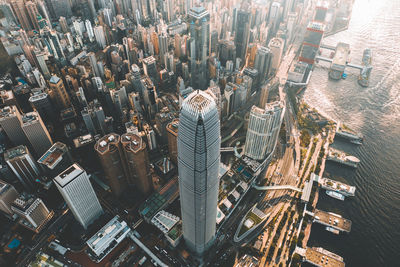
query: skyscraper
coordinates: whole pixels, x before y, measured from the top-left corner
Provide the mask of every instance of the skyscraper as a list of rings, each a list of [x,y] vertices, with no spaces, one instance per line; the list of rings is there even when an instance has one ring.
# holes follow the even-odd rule
[[[201,255],[212,243],[215,237],[216,225],[217,202],[219,187],[220,139],[220,124],[217,107],[212,97],[203,91],[197,90],[191,94],[183,101],[179,121],[178,150],[179,182],[181,209],[183,224],[183,235],[187,245],[191,250]]]
[[[209,42],[210,38],[210,16],[208,12],[204,7],[200,6],[195,6],[190,9],[189,14],[189,30],[190,34],[189,47],[189,58],[191,69],[191,84],[194,89],[206,89],[208,85],[208,77],[207,73],[208,67],[207,65],[209,57],[210,46]]]
[[[245,143],[244,154],[249,157],[256,160],[263,160],[274,151],[277,141],[285,110],[284,103],[279,101],[266,104],[265,108],[258,108],[257,106],[253,106],[250,112],[249,123]]]
[[[257,85],[261,83],[262,84],[268,77],[271,71],[271,64],[273,56],[270,49],[266,47],[260,46],[257,49],[257,51],[255,59],[254,68],[258,70],[258,78],[260,78],[256,81]]]
[[[50,88],[49,93],[50,97],[57,105],[60,109],[68,108],[72,105],[71,104],[70,98],[67,92],[63,82],[60,78],[54,75],[50,78],[49,83]]]
[[[54,177],[66,169],[73,164],[72,158],[68,148],[65,144],[60,142],[56,142],[39,158],[38,162],[43,169],[48,173]]]
[[[172,162],[173,161],[176,165],[177,163],[177,158],[178,154],[177,145],[178,131],[179,123],[179,119],[175,119],[167,125],[166,130],[167,130],[168,144],[169,155]]]
[[[37,157],[39,157],[42,155],[52,146],[53,142],[47,129],[42,120],[37,112],[31,112],[25,114],[22,118],[22,128],[26,136],[34,150]]]
[[[10,3],[11,6],[21,26],[25,31],[29,31],[33,29],[32,28],[25,10],[24,0],[12,0]]]
[[[67,169],[54,178],[54,181],[58,189],[71,210],[75,218],[85,229],[96,219],[103,213],[103,211],[87,174],[79,165],[75,163]]]
[[[32,196],[22,194],[12,203],[11,208],[14,212],[20,216],[20,223],[27,228],[36,232],[40,232],[44,225],[50,220],[54,213],[49,211],[49,210],[44,203],[40,198],[36,198]]]
[[[249,38],[249,31],[251,18],[251,14],[249,11],[240,9],[237,14],[236,25],[235,34],[236,56],[239,58],[244,62],[247,49],[247,46]]]
[[[127,179],[129,184],[133,184],[144,194],[148,194],[152,189],[152,180],[150,175],[148,153],[147,154],[146,144],[141,137],[135,134],[130,133],[126,133],[121,136],[121,143],[123,151],[125,156],[127,168]]]
[[[16,176],[20,181],[27,189],[32,189],[35,179],[37,179],[40,172],[38,167],[32,156],[26,146],[21,145],[16,147],[9,149],[4,153],[4,158],[6,162]]]
[[[28,141],[23,131],[21,126],[22,122],[22,118],[20,113],[16,106],[7,106],[1,109],[0,110],[0,125],[3,129],[4,130],[8,137],[14,145],[27,145]]]
[[[27,1],[25,4],[27,12],[29,16],[31,22],[34,28],[34,29],[39,30],[39,24],[37,19],[38,15],[40,15],[37,8],[36,4],[31,1]]]
[[[13,186],[1,180],[0,181],[0,210],[7,214],[12,216],[13,212],[11,209],[11,206],[14,201],[14,200],[18,198],[18,193]]]
[[[271,51],[272,55],[271,69],[275,72],[278,70],[280,64],[283,51],[284,47],[284,40],[281,38],[276,37],[271,39],[268,45]]]
[[[116,196],[120,196],[126,187],[126,168],[124,160],[124,156],[123,152],[121,148],[120,139],[120,135],[113,133],[104,136],[97,141],[94,147],[97,153],[105,174],[107,180],[113,192]]]
[[[33,109],[38,112],[40,116],[43,120],[44,122],[48,122],[52,120],[54,120],[55,116],[54,109],[50,101],[48,94],[44,92],[35,92],[29,99],[29,101]]]

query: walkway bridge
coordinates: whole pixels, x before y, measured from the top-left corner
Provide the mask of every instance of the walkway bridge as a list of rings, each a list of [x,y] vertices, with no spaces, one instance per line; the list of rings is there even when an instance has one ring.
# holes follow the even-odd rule
[[[253,189],[254,188],[257,190],[263,191],[272,190],[292,190],[298,192],[302,192],[303,190],[294,186],[288,185],[284,185],[266,186],[261,186],[253,185]]]
[[[234,152],[235,148],[233,147],[221,147],[220,150],[221,154],[223,152]]]

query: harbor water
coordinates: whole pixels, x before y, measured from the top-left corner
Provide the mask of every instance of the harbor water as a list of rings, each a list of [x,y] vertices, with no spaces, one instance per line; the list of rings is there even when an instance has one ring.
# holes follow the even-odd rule
[[[347,266],[399,266],[400,252],[400,0],[356,0],[353,9],[353,13],[348,30],[326,38],[323,43],[334,46],[338,41],[350,44],[352,63],[360,64],[364,48],[372,49],[372,64],[373,68],[368,89],[361,87],[357,82],[359,70],[346,68],[347,79],[336,81],[329,79],[325,63],[320,63],[323,67],[316,66],[304,95],[305,101],[330,117],[341,121],[364,136],[364,144],[359,146],[340,140],[335,140],[334,147],[358,157],[361,161],[356,170],[329,161],[324,176],[336,179],[357,187],[355,197],[348,197],[343,202],[327,196],[322,189],[317,208],[339,214],[353,222],[351,232],[347,234],[334,235],[318,224],[313,225],[308,246],[320,246],[343,257]]]

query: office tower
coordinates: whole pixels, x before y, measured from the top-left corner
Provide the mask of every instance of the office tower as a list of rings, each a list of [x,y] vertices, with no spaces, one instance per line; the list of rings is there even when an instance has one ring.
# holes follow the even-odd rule
[[[312,65],[313,64],[318,53],[325,29],[325,27],[323,23],[313,21],[308,24],[308,25],[303,41],[303,43],[299,58],[299,61],[307,63]]]
[[[4,153],[4,158],[6,162],[16,176],[19,180],[27,189],[32,189],[34,182],[38,177],[40,172],[38,167],[32,156],[28,150],[26,146],[21,145],[16,147],[9,149]]]
[[[249,33],[251,17],[251,13],[247,10],[242,10],[242,9],[238,11],[236,21],[235,38],[236,52],[236,56],[242,60],[244,63],[246,54],[249,37]]]
[[[28,140],[33,148],[35,153],[38,158],[44,153],[52,146],[53,142],[47,129],[42,120],[37,112],[31,112],[25,114],[22,118],[22,128]]]
[[[271,65],[273,58],[273,54],[272,54],[270,49],[266,47],[260,46],[259,46],[257,50],[256,56],[255,59],[254,68],[257,69],[258,73],[258,78],[255,82],[257,83],[257,85],[261,83],[261,84],[265,82],[265,81],[268,77],[271,71]]]
[[[90,102],[88,106],[84,108],[81,112],[82,117],[87,129],[88,129],[89,133],[93,135],[100,134],[105,135],[106,133],[106,119],[105,114],[102,107],[99,102],[96,100],[91,102]]]
[[[150,175],[148,154],[145,143],[141,137],[135,134],[130,133],[126,133],[121,136],[121,145],[125,156],[127,168],[127,179],[129,184],[133,184],[145,195],[152,191],[153,188],[151,175]]]
[[[89,40],[92,42],[94,39],[94,34],[92,25],[90,21],[91,20],[86,20],[85,23],[86,30],[88,35]]]
[[[15,24],[17,23],[17,19],[14,14],[12,8],[10,4],[4,1],[3,1],[1,2],[0,3],[0,9],[6,19],[9,25],[10,24]]]
[[[94,147],[104,171],[107,180],[113,192],[116,196],[120,196],[126,187],[126,168],[124,160],[124,156],[123,152],[121,148],[120,139],[120,135],[113,133],[104,136],[97,141]]]
[[[230,60],[233,62],[236,58],[236,47],[233,41],[227,40],[221,40],[219,44],[219,59],[221,63],[222,66],[225,66],[227,61]]]
[[[261,89],[261,93],[259,105],[258,105],[261,109],[265,108],[266,105],[268,101],[268,97],[271,84],[269,82],[268,84],[264,84]]]
[[[33,53],[39,66],[39,68],[43,75],[46,79],[50,79],[50,73],[46,63],[46,59],[47,59],[46,55],[42,52],[40,52],[36,50],[34,50]]]
[[[141,78],[141,82],[143,87],[143,95],[145,106],[147,112],[150,117],[154,117],[157,111],[157,93],[154,85],[151,79],[147,77]]]
[[[220,141],[220,123],[216,105],[212,97],[203,91],[197,90],[191,94],[183,101],[179,121],[178,149],[179,183],[181,209],[183,224],[183,235],[187,246],[193,251],[201,255],[212,243],[215,237],[216,225],[217,202],[219,187]]]
[[[14,213],[20,216],[20,221],[18,222],[25,227],[38,233],[43,227],[51,218],[55,212],[50,212],[44,203],[40,198],[36,198],[28,195],[22,194],[12,203],[11,208]]]
[[[72,13],[70,1],[62,0],[51,0],[51,3],[54,11],[55,19],[56,19],[62,16],[68,18],[72,17]]]
[[[18,198],[18,193],[13,186],[1,180],[0,181],[0,210],[7,214],[7,215],[12,216],[13,214],[13,210],[12,212],[11,206],[14,201],[14,200]]]
[[[100,47],[100,48],[104,49],[106,45],[106,41],[105,34],[103,28],[103,26],[99,25],[94,27],[94,33],[96,41]]]
[[[104,212],[103,211],[87,174],[79,165],[75,163],[56,177],[54,179],[55,184],[72,212],[75,218],[85,229]]]
[[[71,103],[70,98],[67,92],[63,82],[60,78],[54,75],[50,78],[49,83],[49,88],[50,86],[49,95],[50,97],[60,110],[61,109],[65,109],[70,107]]]
[[[210,47],[209,48],[210,32],[210,16],[208,12],[203,6],[192,7],[189,11],[189,28],[190,35],[189,46],[189,58],[191,69],[191,86],[195,89],[206,89],[208,85],[208,73],[207,75],[208,68],[207,63],[208,63]]]
[[[272,58],[271,67],[272,71],[276,72],[278,69],[280,64],[283,51],[284,47],[284,40],[280,38],[276,37],[277,38],[272,38],[269,43],[269,48],[272,54]]]
[[[265,108],[258,108],[257,106],[253,106],[250,112],[249,123],[246,138],[244,152],[246,156],[256,160],[263,160],[274,151],[277,141],[285,110],[284,103],[279,101],[266,104]]]
[[[166,128],[167,132],[168,144],[169,155],[172,162],[173,161],[176,165],[178,162],[177,160],[178,156],[178,152],[177,143],[178,135],[179,119],[174,119],[173,121],[168,124]]]
[[[17,106],[7,106],[1,109],[0,110],[0,126],[2,127],[10,141],[15,145],[20,145],[22,144],[27,145],[28,141],[24,132],[23,131],[21,126],[22,122],[22,117],[19,111],[16,107]]]
[[[42,168],[53,177],[54,177],[66,169],[73,164],[72,158],[68,148],[66,144],[59,142],[55,142],[41,157],[41,158],[37,161]]]
[[[59,60],[65,59],[65,55],[58,36],[56,30],[52,30],[48,27],[45,27],[41,32],[42,34],[42,38],[48,50],[56,59],[61,59]]]
[[[221,91],[220,87],[216,85],[213,85],[209,87],[205,92],[212,96],[216,104],[219,116],[221,115]]]
[[[315,10],[314,21],[316,21],[320,22],[325,23],[325,21],[328,9],[328,2],[324,1],[325,2],[318,2],[316,7]]]
[[[157,73],[156,62],[155,57],[154,59],[153,55],[142,60],[143,66],[143,70],[145,75],[151,78],[154,84],[155,83],[158,81],[158,77]]]
[[[31,21],[31,25],[33,25],[33,28],[37,30],[37,31],[40,29],[38,21],[38,14],[40,17],[40,13],[38,11],[36,4],[31,1],[27,1],[25,4],[27,13],[28,13],[30,21]]]
[[[69,29],[68,24],[66,18],[61,16],[59,19],[59,24],[63,33],[65,33],[69,32]]]
[[[25,11],[25,9],[24,0],[13,0],[9,2],[21,26],[25,31],[29,31],[33,29],[32,28],[28,18],[28,16]]]

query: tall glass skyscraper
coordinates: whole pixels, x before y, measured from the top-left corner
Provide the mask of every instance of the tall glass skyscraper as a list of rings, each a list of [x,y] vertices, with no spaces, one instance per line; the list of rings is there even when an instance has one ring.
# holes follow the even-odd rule
[[[216,224],[217,203],[219,184],[220,142],[220,124],[217,107],[212,97],[203,91],[197,90],[192,93],[183,101],[180,116],[178,135],[178,150],[179,184],[181,209],[183,224],[183,234],[186,244],[191,250],[200,255],[211,245],[215,238]]]

